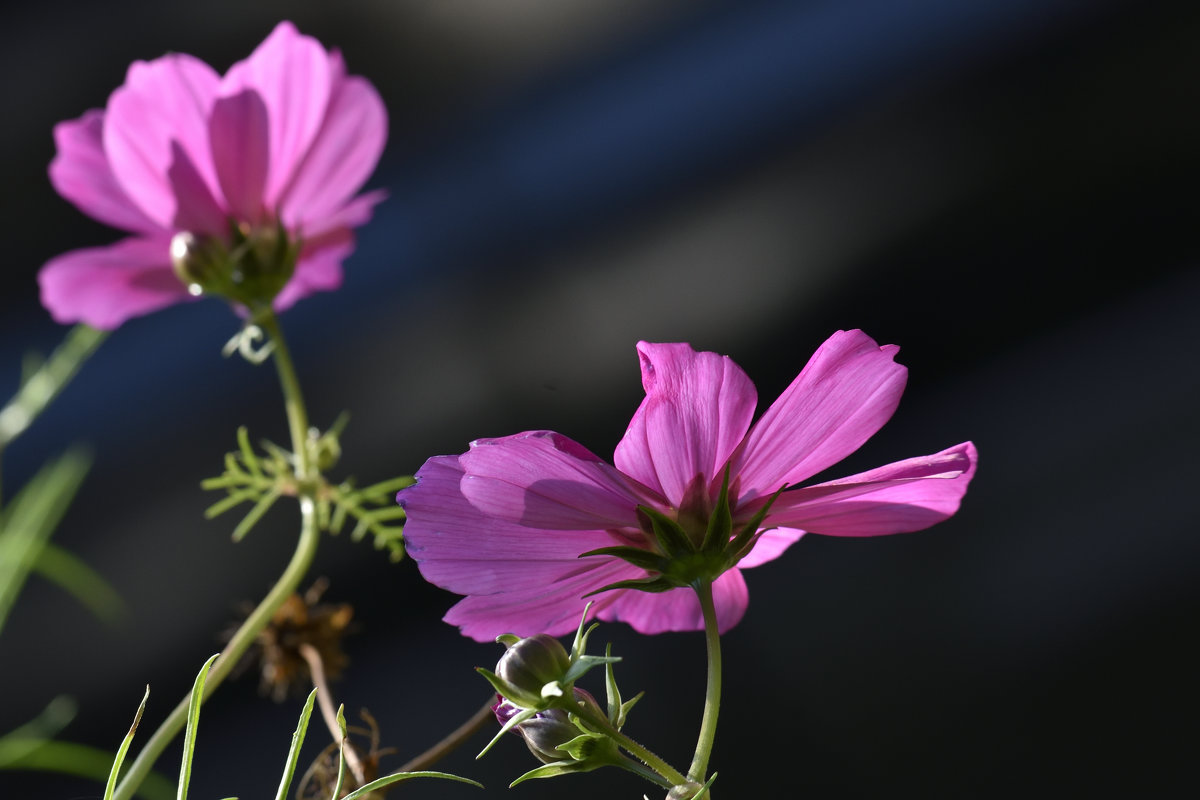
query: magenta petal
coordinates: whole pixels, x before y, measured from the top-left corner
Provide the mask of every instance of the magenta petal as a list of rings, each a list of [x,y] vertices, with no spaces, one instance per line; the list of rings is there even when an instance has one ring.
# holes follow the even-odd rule
[[[337,212],[370,176],[383,150],[387,136],[387,114],[381,98],[370,83],[359,77],[348,77],[335,83],[323,124],[303,160],[297,167],[280,200],[281,216],[289,226],[312,227]]]
[[[957,511],[976,469],[977,455],[974,444],[967,442],[932,455],[909,459],[846,478],[785,493],[778,498],[767,517],[766,524],[803,529],[813,533],[838,536],[872,536],[908,532],[924,529],[951,516]]]
[[[186,54],[172,54],[149,62],[136,62],[129,68],[126,83],[112,94],[108,103],[103,134],[103,144],[115,178],[129,198],[152,220],[162,228],[171,228],[175,223],[178,203],[167,172],[181,161],[180,153],[211,192],[217,185],[208,143],[208,118],[220,79],[208,65]]]
[[[636,506],[644,502],[618,471],[569,438],[553,432],[535,431],[497,439],[483,439],[472,443],[470,451],[459,458],[465,472],[461,489],[469,501],[486,514],[534,528],[561,530],[591,530],[637,526]]]
[[[752,550],[738,562],[737,566],[742,569],[755,567],[779,557],[787,549],[804,535],[805,531],[786,528],[778,528],[763,532]]]
[[[615,452],[615,464],[622,472],[659,491],[675,506],[679,505],[690,482],[702,475],[705,486],[711,482],[745,435],[756,406],[756,391],[748,377],[731,359],[712,352],[696,352],[688,344],[653,344],[640,341],[637,346],[646,396]]]
[[[38,276],[42,302],[58,323],[82,322],[100,329],[112,330],[129,319],[190,298],[170,266],[168,238],[129,238],[110,246],[75,250],[54,258],[44,266]]]
[[[57,152],[49,167],[49,173],[52,184],[59,193],[87,215],[111,226],[136,233],[153,233],[160,227],[145,215],[127,196],[115,179],[103,148],[102,139],[104,111],[92,109],[78,119],[60,123],[53,128]]]
[[[836,463],[855,451],[889,419],[899,402],[906,380],[907,369],[893,361],[898,348],[893,345],[881,346],[861,331],[839,331],[822,344],[795,380],[753,426],[734,459],[734,474],[741,478],[740,491],[743,499],[770,494],[785,484],[795,484]]]
[[[263,213],[263,197],[270,164],[268,115],[265,104],[256,92],[248,89],[215,101],[209,121],[209,133],[215,171],[228,208],[240,221],[257,222]]]
[[[610,583],[637,576],[640,571],[623,562],[601,558],[578,559],[579,552],[612,544],[612,538],[602,531],[565,532],[533,530],[485,516],[464,499],[459,488],[463,473],[458,457],[439,457],[428,460],[418,473],[418,484],[400,492],[399,499],[409,515],[405,528],[406,548],[427,580],[449,590],[472,595],[453,607],[445,620],[461,627],[465,635],[484,641],[509,632],[524,636],[544,631],[558,636],[576,628],[586,602],[581,596]],[[600,607],[611,602],[614,597],[598,598]]]
[[[268,207],[273,209],[278,205],[281,194],[312,143],[327,112],[331,88],[331,59],[319,42],[298,32],[292,23],[285,21],[279,24],[248,58],[232,66],[224,78],[220,93],[227,96],[251,88],[265,103],[270,123],[269,159],[271,167],[264,197]]]
[[[626,622],[643,634],[656,634],[671,631],[704,630],[703,614],[695,591],[690,588],[680,588],[661,593],[651,593],[625,589],[613,604],[597,613],[598,619]],[[712,584],[719,632],[723,633],[735,626],[742,618],[748,605],[748,592],[742,573],[734,567],[722,575]]]

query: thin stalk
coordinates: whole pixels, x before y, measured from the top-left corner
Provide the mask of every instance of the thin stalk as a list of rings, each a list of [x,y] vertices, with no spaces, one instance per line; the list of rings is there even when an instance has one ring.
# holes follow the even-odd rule
[[[686,784],[687,778],[660,757],[639,743],[622,733],[603,715],[590,710],[586,706],[580,705],[575,713],[591,725],[601,730],[622,748],[639,759],[649,767],[670,782],[671,786]]]
[[[325,723],[335,743],[341,743],[343,738],[324,671],[322,658],[318,650],[308,643],[302,643],[299,648],[300,654],[308,664],[313,683],[318,692],[317,699]],[[344,759],[359,786],[365,785],[367,781],[365,770],[357,751],[350,742],[346,741],[343,749]]]
[[[695,585],[704,617],[708,659],[708,668],[705,704],[700,731],[694,756],[688,775],[690,779],[699,783],[704,782],[714,741],[719,711],[722,679],[722,666],[719,636],[711,582],[704,581]]]
[[[294,593],[311,566],[319,541],[315,504],[311,493],[312,467],[308,453],[308,421],[302,393],[280,328],[274,315],[269,312],[261,322],[276,347],[273,352],[284,399],[300,485],[301,530],[296,549],[282,575],[266,596],[236,631],[210,670],[203,694],[204,701],[218,688],[288,597]],[[186,722],[190,698],[185,697],[148,740],[116,789],[112,800],[130,800],[163,751],[180,731]]]
[[[481,729],[490,721],[494,722],[495,718],[492,708],[496,703],[494,695],[488,698],[487,702],[466,721],[445,737],[427,750],[403,764],[397,772],[412,772],[425,770],[460,746]]]

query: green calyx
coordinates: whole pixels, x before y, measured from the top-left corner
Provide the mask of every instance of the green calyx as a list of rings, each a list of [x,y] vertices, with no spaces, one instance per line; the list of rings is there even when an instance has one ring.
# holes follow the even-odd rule
[[[171,241],[170,252],[175,273],[193,295],[216,295],[238,303],[253,311],[268,307],[293,275],[300,250],[300,243],[290,237],[281,222],[256,227],[230,220],[228,238],[180,232]]]
[[[643,528],[654,540],[655,550],[626,546],[613,546],[585,552],[580,557],[604,555],[619,558],[647,571],[648,575],[644,578],[619,581],[594,591],[590,595],[614,589],[631,589],[650,592],[664,592],[676,588],[710,583],[736,564],[753,548],[761,534],[760,526],[773,503],[786,486],[782,487],[770,497],[750,520],[735,530],[729,498],[729,471],[727,467],[717,501],[706,521],[681,512],[679,516],[689,524],[683,524],[660,511],[646,506],[638,506],[639,517],[643,519]]]

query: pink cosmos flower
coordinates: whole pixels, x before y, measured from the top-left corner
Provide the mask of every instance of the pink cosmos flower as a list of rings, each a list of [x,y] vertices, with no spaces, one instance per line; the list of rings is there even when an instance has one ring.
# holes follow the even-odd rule
[[[473,442],[467,454],[431,458],[417,474],[418,482],[397,497],[407,512],[405,543],[427,581],[466,596],[444,618],[480,642],[504,633],[561,635],[576,627],[585,604],[584,595],[618,582],[647,578],[647,571],[612,555],[580,555],[616,545],[655,551],[656,540],[639,505],[664,514],[686,530],[707,525],[728,471],[728,500],[735,531],[752,521],[784,486],[757,527],[761,533],[754,547],[714,582],[714,598],[721,631],[739,622],[749,601],[742,570],[774,559],[807,532],[838,536],[873,536],[921,530],[954,514],[976,469],[976,450],[970,442],[838,480],[791,489],[855,451],[891,417],[903,392],[907,369],[893,361],[897,346],[881,346],[859,330],[830,336],[784,393],[751,425],[757,399],[754,385],[731,359],[682,344],[637,344],[646,396],[614,454],[615,468],[563,435],[542,430]],[[618,587],[592,597],[598,619],[625,621],[643,634],[704,628],[697,596],[687,587],[656,593]]]
[[[174,54],[130,65],[125,83],[111,95],[105,108],[55,126],[56,155],[48,170],[55,189],[87,215],[132,234],[111,246],[74,250],[49,261],[38,275],[43,303],[58,322],[84,322],[104,330],[201,293],[200,282],[189,288],[173,271],[172,241],[177,259],[191,248],[200,270],[226,269],[233,291],[224,294],[243,303],[261,300],[282,309],[313,292],[338,288],[342,278],[341,263],[354,248],[353,228],[366,222],[383,195],[380,191],[353,198],[375,167],[387,137],[386,111],[376,90],[364,78],[347,75],[342,57],[283,21],[247,59],[233,65],[223,77],[192,55]],[[237,283],[265,284],[261,298],[251,284],[243,295]],[[247,267],[265,266],[268,276],[248,274]]]

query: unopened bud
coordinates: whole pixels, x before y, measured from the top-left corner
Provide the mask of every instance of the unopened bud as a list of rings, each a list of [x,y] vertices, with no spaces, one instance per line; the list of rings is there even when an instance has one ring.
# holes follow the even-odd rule
[[[517,704],[526,708],[537,708],[546,705],[546,700],[562,695],[564,687],[560,685],[571,665],[569,654],[558,640],[546,634],[539,634],[517,641],[509,646],[497,664],[495,674],[504,686],[503,695]]]

